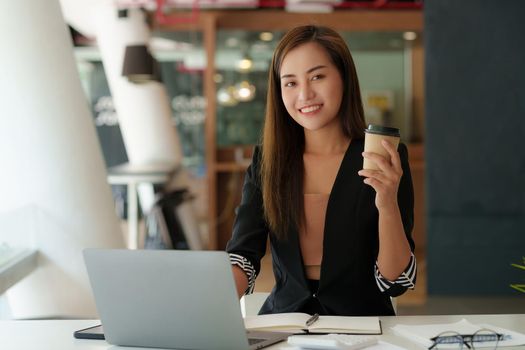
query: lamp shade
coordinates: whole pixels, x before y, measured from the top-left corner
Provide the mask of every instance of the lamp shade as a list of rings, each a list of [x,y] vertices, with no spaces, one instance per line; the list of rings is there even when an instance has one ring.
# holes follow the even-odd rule
[[[147,46],[143,44],[138,45],[130,45],[126,46],[125,50],[122,75],[127,77],[131,82],[138,83],[144,83],[150,81],[161,81],[159,65],[149,51]]]

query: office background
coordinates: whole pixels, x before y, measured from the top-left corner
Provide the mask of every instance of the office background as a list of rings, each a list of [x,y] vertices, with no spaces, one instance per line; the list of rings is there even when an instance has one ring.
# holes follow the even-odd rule
[[[457,311],[457,300],[466,303],[462,298],[476,296],[479,308],[470,311],[485,310],[482,304],[494,299],[513,306],[513,312],[525,312],[525,297],[509,285],[524,282],[525,274],[510,264],[520,262],[525,253],[525,188],[523,181],[525,170],[525,153],[519,143],[525,134],[524,116],[524,48],[519,43],[525,26],[518,16],[525,8],[523,1],[426,0],[422,11],[424,22],[423,31],[416,31],[417,40],[424,48],[424,62],[424,87],[418,89],[412,78],[406,76],[406,41],[396,48],[387,35],[379,33],[374,39],[393,46],[380,49],[355,33],[348,33],[347,39],[355,55],[363,86],[387,102],[393,100],[394,110],[370,111],[370,117],[394,120],[411,131],[405,140],[424,150],[423,202],[418,203],[423,209],[419,222],[426,222],[418,245],[423,251],[421,266],[424,276],[417,288],[424,289],[424,299],[417,299],[416,307],[434,299]],[[230,106],[216,102],[216,147],[212,148],[218,164],[226,168],[211,171],[210,163],[206,163],[207,154],[204,116],[208,107],[191,97],[204,97],[205,65],[190,67],[173,63],[181,60],[160,57],[164,77],[177,76],[177,80],[165,80],[174,112],[174,122],[181,137],[186,167],[191,170],[193,191],[200,194],[196,208],[199,218],[206,222],[210,201],[219,201],[215,213],[222,221],[221,213],[231,211],[238,197],[230,195],[237,192],[251,145],[257,141],[257,129],[261,124],[265,94],[257,94],[253,101]],[[111,101],[107,99],[109,91],[99,60],[93,59],[89,68],[88,98],[95,122],[104,112],[107,118],[111,113]],[[97,129],[107,166],[113,166],[127,160],[118,126],[107,119]],[[264,67],[243,73],[225,65],[217,58],[215,66],[223,81],[216,80],[217,91],[228,83],[251,78],[258,91],[264,90]],[[200,31],[184,26],[162,36],[188,42],[201,49],[207,45]],[[222,248],[231,220],[231,214],[222,222],[215,248]],[[216,199],[204,190],[210,176],[216,177]],[[424,112],[418,112],[414,94],[424,92]],[[407,78],[411,80],[413,99],[406,107],[405,98]],[[223,30],[217,37],[217,43],[239,34]],[[113,187],[115,200],[124,199],[122,188]],[[389,78],[377,83],[371,77],[374,73]],[[406,312],[427,312],[433,308],[414,308]],[[242,157],[238,165],[228,160],[239,156],[239,149]],[[187,112],[186,123],[176,117],[182,112]],[[359,49],[359,40],[365,40],[363,54]],[[236,50],[243,54],[246,49],[238,46]],[[275,31],[274,44],[281,32]]]
[[[520,1],[460,1],[447,0],[425,2],[426,99],[426,148],[428,209],[427,213],[428,231],[428,294],[469,295],[511,295],[515,293],[508,285],[524,280],[523,272],[511,266],[513,262],[520,263],[525,247],[525,149],[521,144],[525,134],[525,71],[521,65],[525,60],[525,47],[519,44],[525,25],[519,14],[525,10],[525,4]]]

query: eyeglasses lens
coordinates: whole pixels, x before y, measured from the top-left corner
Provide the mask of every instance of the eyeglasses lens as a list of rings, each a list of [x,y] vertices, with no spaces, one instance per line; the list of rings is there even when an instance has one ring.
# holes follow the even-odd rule
[[[497,333],[491,330],[486,329],[482,329],[475,333],[472,337],[471,343],[473,349],[484,349],[493,350],[497,348],[499,340],[499,337]]]
[[[433,349],[462,349],[463,347],[467,348],[464,343],[462,336],[458,333],[454,332],[445,332],[438,335],[435,340],[435,345]]]

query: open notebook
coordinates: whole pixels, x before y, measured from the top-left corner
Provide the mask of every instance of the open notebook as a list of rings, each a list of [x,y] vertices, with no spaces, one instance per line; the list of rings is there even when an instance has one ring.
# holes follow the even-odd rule
[[[244,321],[246,329],[252,330],[283,331],[297,333],[334,333],[357,334],[382,334],[379,317],[359,317],[337,316],[320,316],[313,322],[307,326],[307,321],[311,319],[311,315],[304,313],[281,313],[279,314],[273,314],[253,316],[246,317]]]

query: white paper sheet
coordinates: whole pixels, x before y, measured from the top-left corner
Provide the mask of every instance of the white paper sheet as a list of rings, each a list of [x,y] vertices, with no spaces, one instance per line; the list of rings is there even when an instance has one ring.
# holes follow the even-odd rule
[[[368,350],[406,350],[405,348],[380,340],[378,343],[372,346],[368,347],[365,348]]]
[[[363,348],[363,349],[370,350],[407,350],[404,348],[381,340],[377,342],[379,343]],[[290,346],[286,347],[283,347],[282,350],[305,350],[301,348],[294,346]]]
[[[417,343],[421,344],[427,347],[431,346],[433,343],[430,339],[443,332],[452,331],[462,334],[472,334],[481,329],[489,329],[505,335],[505,339],[498,342],[498,347],[525,345],[525,335],[520,333],[487,324],[480,324],[476,325],[469,322],[464,318],[460,321],[455,323],[441,324],[417,325],[397,325],[391,328],[397,335],[402,336]],[[476,346],[479,347],[494,347],[494,342],[484,342]]]

